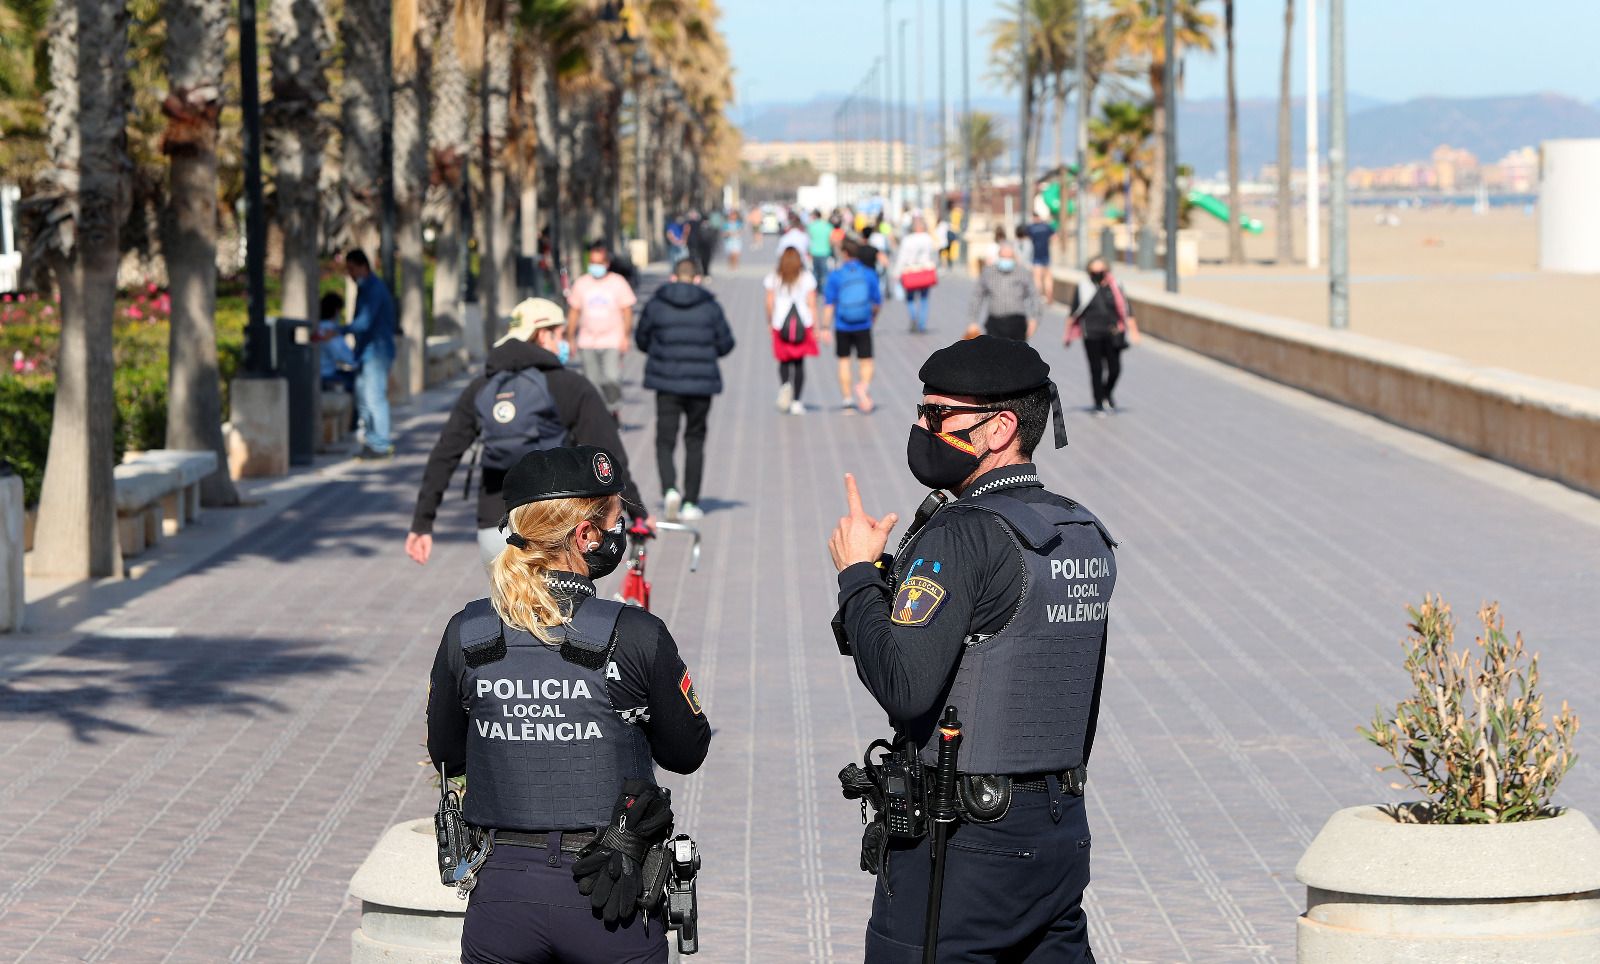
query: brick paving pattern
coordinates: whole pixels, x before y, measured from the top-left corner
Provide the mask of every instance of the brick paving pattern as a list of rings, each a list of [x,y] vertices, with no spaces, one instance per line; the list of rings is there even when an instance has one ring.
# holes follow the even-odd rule
[[[1429,589],[1446,592],[1467,624],[1478,601],[1495,597],[1542,654],[1551,697],[1581,699],[1600,688],[1600,655],[1589,642],[1600,619],[1600,547],[1593,505],[1512,473],[1156,345],[1127,355],[1122,416],[1102,422],[1069,410],[1070,447],[1040,460],[1052,485],[1095,509],[1122,543],[1104,709],[1089,789],[1096,869],[1088,905],[1100,961],[1290,961],[1303,891],[1291,875],[1298,856],[1334,808],[1395,797],[1355,727],[1400,694],[1403,606]],[[0,959],[35,961],[346,961],[359,910],[344,889],[385,826],[432,812],[421,741],[426,672],[447,616],[486,586],[476,561],[471,502],[447,499],[430,565],[417,568],[400,551],[422,460],[444,415],[436,395],[390,465],[364,467],[321,485],[264,528],[179,578],[125,604],[100,632],[0,677],[0,851],[11,870],[0,884]],[[810,362],[806,417],[781,417],[754,271],[714,279],[741,341],[711,416],[703,570],[688,575],[684,539],[662,538],[651,561],[657,606],[682,646],[716,730],[707,767],[673,784],[683,824],[702,844],[702,961],[859,961],[871,882],[855,868],[859,812],[838,795],[834,774],[884,729],[882,716],[831,642],[832,581],[824,537],[843,508],[841,472],[858,474],[869,511],[910,513],[920,497],[902,457],[921,358],[965,325],[966,283],[950,280],[933,294],[935,336],[908,336],[902,305],[888,306],[879,331],[878,414],[840,413],[830,357]],[[657,499],[649,395],[630,387],[625,437],[646,497]],[[1070,404],[1088,397],[1081,350],[1063,354],[1051,319],[1040,342]],[[1568,780],[1564,802],[1593,807],[1600,771],[1583,763]]]

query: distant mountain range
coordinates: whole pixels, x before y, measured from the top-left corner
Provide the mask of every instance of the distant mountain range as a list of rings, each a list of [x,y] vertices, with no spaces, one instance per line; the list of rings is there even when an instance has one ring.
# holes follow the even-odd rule
[[[1551,138],[1600,137],[1600,101],[1589,103],[1554,94],[1476,98],[1425,97],[1397,103],[1350,94],[1350,165],[1370,168],[1424,160],[1441,144],[1467,149],[1484,162],[1496,161],[1511,151]],[[751,104],[743,131],[750,140],[826,140],[834,137],[834,116],[842,100],[836,97],[821,97],[806,103]],[[1185,101],[1179,105],[1180,158],[1202,176],[1212,175],[1226,167],[1226,107],[1223,99]],[[1277,100],[1253,99],[1240,101],[1241,164],[1247,175],[1276,160]],[[984,98],[973,101],[973,109],[997,115],[1008,130],[1015,126],[1016,104],[1012,99]],[[1292,106],[1296,164],[1304,163],[1304,101],[1296,100]],[[877,103],[869,103],[859,112],[874,132],[881,121]],[[1054,151],[1053,123],[1047,118],[1041,157],[1051,157]],[[937,146],[937,111],[926,114],[927,136]],[[1326,141],[1327,97],[1322,98],[1323,145]],[[1072,119],[1069,115],[1067,137],[1070,144]]]

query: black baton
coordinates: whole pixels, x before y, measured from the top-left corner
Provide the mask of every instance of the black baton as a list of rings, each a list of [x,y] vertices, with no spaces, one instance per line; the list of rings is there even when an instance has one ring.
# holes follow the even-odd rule
[[[955,707],[947,706],[938,727],[939,742],[933,794],[929,809],[933,824],[931,847],[932,861],[923,958],[924,964],[936,964],[937,946],[948,839],[959,816],[955,784],[957,777],[957,756],[961,738],[961,726]]]

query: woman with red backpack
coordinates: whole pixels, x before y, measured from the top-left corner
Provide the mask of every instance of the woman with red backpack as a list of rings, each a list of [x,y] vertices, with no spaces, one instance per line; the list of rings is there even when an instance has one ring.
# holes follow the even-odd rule
[[[767,318],[771,329],[774,355],[779,365],[780,388],[777,398],[777,408],[780,413],[803,415],[806,410],[801,400],[804,384],[804,357],[818,355],[815,321],[816,316],[817,282],[812,273],[805,270],[800,252],[792,247],[783,249],[776,268],[764,281]]]

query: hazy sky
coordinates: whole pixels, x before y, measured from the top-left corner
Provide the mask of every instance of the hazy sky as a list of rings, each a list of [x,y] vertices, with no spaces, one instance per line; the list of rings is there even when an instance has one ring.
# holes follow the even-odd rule
[[[1589,101],[1600,100],[1600,69],[1596,69],[1593,46],[1600,33],[1600,0],[1405,0],[1346,0],[1350,89],[1368,96],[1397,101],[1423,95],[1470,96],[1555,92]],[[854,88],[883,49],[884,3],[876,0],[721,0],[724,28],[733,49],[741,101],[805,101],[818,94],[841,94]],[[1282,0],[1237,0],[1240,95],[1249,98],[1276,96],[1283,24]],[[960,0],[889,0],[894,22],[908,18],[907,43],[915,50],[918,20],[924,25],[924,93],[931,104],[937,97],[937,11],[942,1],[946,18],[948,95],[960,97]],[[968,0],[974,97],[1000,93],[986,80],[988,36],[983,30],[1004,5],[1000,0]],[[1226,86],[1222,55],[1189,56],[1187,95],[1196,98],[1222,97]],[[1295,91],[1304,90],[1304,19],[1307,0],[1296,0]],[[1326,86],[1326,0],[1319,0],[1324,82]],[[908,96],[915,98],[916,62],[906,76]],[[1206,3],[1220,18],[1221,0]]]

